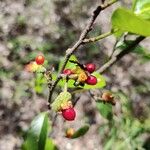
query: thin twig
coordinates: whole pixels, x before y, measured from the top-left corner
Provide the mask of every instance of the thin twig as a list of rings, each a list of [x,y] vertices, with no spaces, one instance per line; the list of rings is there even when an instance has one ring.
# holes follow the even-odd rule
[[[50,104],[52,99],[52,95],[55,88],[57,84],[61,78],[61,74],[63,71],[70,57],[75,51],[80,46],[83,44],[83,40],[85,39],[87,35],[90,31],[92,28],[93,24],[95,21],[100,12],[108,7],[118,1],[119,0],[112,0],[106,4],[105,4],[99,6],[94,10],[92,15],[89,21],[89,22],[81,34],[78,41],[74,44],[72,48],[69,48],[66,52],[65,58],[62,66],[55,81],[52,84],[49,90],[49,93],[48,104],[50,110]]]
[[[112,35],[116,32],[118,31],[118,29],[114,29],[110,31],[102,34],[98,36],[87,39],[85,39],[83,40],[83,44],[94,42],[98,41]]]
[[[83,40],[83,44],[94,42],[98,41],[109,36],[113,34],[111,31],[106,33],[105,33],[98,36],[87,39],[85,39]]]
[[[142,36],[138,36],[140,37],[136,38],[136,40],[134,41],[125,48],[123,50],[119,51],[119,50],[114,52],[117,52],[113,54],[109,61],[104,64],[104,65],[97,70],[98,73],[103,73],[104,72],[109,68],[116,62],[122,58],[124,56],[132,51],[133,51],[133,50],[141,41],[145,39],[146,38]]]
[[[116,40],[111,53],[109,57],[109,59],[111,59],[113,55],[116,50],[116,47],[119,41],[119,39]]]

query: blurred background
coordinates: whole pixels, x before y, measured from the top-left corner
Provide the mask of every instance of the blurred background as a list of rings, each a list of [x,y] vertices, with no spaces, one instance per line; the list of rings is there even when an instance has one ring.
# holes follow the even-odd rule
[[[36,54],[43,53],[47,61],[46,65],[47,69],[54,65],[57,71],[59,62],[65,54],[65,50],[72,45],[78,38],[93,10],[100,2],[99,0],[15,0],[0,0],[0,150],[13,150],[20,149],[23,139],[24,132],[27,130],[32,119],[40,112],[47,110],[46,101],[48,97],[48,89],[44,79],[40,76],[29,73],[24,70],[25,65],[35,58]],[[54,126],[51,135],[54,141],[60,150],[90,150],[113,149],[123,150],[126,149],[130,150],[137,149],[150,149],[150,108],[150,62],[144,56],[132,53],[126,56],[120,61],[112,67],[104,75],[107,82],[107,89],[111,90],[119,95],[116,104],[113,108],[114,122],[109,123],[109,120],[101,116],[98,109],[88,92],[81,93],[76,96],[80,98],[76,106],[77,112],[77,118],[75,122],[64,123],[62,118],[58,117]],[[106,60],[112,51],[115,40],[114,35],[95,43],[85,45],[76,52],[77,59],[82,63],[92,62],[96,64],[98,69]],[[111,27],[110,20],[113,10],[120,6],[131,8],[131,1],[126,0],[122,0],[100,14],[96,22],[92,31],[88,36],[95,36],[105,32],[110,31]],[[70,140],[64,137],[65,128],[70,127],[78,128],[86,123],[91,125],[90,129],[85,136],[75,140]],[[150,39],[148,38],[140,44],[150,51]],[[56,90],[54,95],[58,94]]]

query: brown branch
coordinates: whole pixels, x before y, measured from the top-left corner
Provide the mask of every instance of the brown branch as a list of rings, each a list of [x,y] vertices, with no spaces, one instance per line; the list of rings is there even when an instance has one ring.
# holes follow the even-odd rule
[[[124,56],[129,53],[133,51],[133,50],[141,41],[145,39],[146,38],[142,36],[138,36],[140,37],[136,38],[136,40],[129,44],[127,47],[120,51],[119,50],[114,52],[117,52],[115,53],[114,53],[108,62],[107,62],[101,67],[96,71],[99,73],[103,73],[108,69],[115,63],[118,61]]]
[[[70,57],[75,51],[80,46],[83,44],[83,40],[85,39],[87,35],[90,31],[91,30],[94,23],[97,17],[100,13],[100,12],[116,2],[118,0],[111,0],[111,1],[105,4],[103,4],[99,6],[94,10],[92,15],[89,21],[89,22],[81,34],[78,41],[74,44],[72,48],[69,48],[66,52],[65,58],[62,66],[55,81],[52,84],[49,90],[49,93],[48,104],[50,110],[50,105],[52,97],[53,92],[57,84],[61,78],[61,74],[63,71]]]

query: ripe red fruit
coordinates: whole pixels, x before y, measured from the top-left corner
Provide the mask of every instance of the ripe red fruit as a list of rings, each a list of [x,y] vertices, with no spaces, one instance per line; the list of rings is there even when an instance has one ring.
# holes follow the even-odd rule
[[[45,59],[43,55],[38,55],[35,59],[35,60],[38,65],[42,65],[43,64]]]
[[[96,68],[96,65],[92,63],[87,64],[85,66],[86,70],[90,73],[94,72]]]
[[[63,118],[69,121],[73,121],[74,120],[76,116],[76,112],[75,112],[74,108],[70,108],[62,110],[62,114]]]
[[[85,82],[90,85],[96,85],[97,83],[97,78],[95,76],[91,75],[89,76],[88,76],[87,80]]]
[[[71,75],[72,73],[71,69],[65,69],[64,71],[63,69],[63,74],[67,75]]]

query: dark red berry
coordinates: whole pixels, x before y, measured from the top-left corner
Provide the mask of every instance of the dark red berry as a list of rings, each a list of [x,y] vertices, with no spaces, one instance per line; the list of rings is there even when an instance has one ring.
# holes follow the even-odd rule
[[[85,82],[90,85],[96,85],[97,83],[97,78],[95,76],[91,75],[89,76],[88,76],[87,80]]]
[[[95,71],[96,67],[96,65],[92,63],[87,64],[85,66],[86,70],[90,73],[93,73]]]
[[[43,55],[38,55],[35,59],[35,60],[38,65],[42,65],[43,64],[45,59]]]
[[[63,118],[69,121],[73,121],[74,120],[76,116],[76,112],[75,112],[74,108],[70,108],[68,109],[62,110],[62,114]]]
[[[63,74],[67,75],[71,75],[72,73],[71,69],[65,69],[63,72]]]

